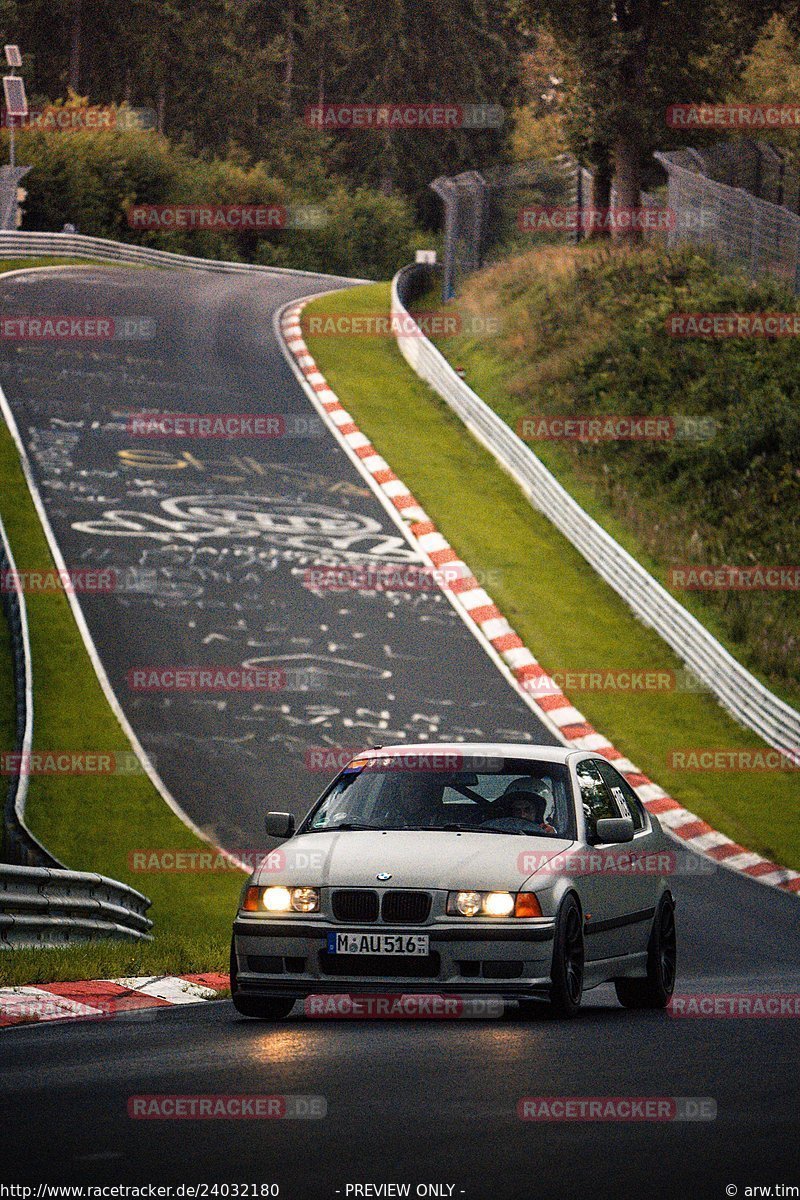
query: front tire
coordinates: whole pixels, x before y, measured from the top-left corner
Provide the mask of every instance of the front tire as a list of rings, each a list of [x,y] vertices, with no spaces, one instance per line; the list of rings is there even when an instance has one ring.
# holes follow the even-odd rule
[[[648,945],[647,974],[645,978],[622,978],[615,981],[615,989],[619,1002],[627,1009],[662,1009],[667,1006],[674,990],[677,964],[677,944],[674,900],[667,894],[661,900],[656,912]]]
[[[237,963],[234,940],[232,938],[230,956],[230,981],[231,995],[234,1006],[240,1014],[247,1017],[265,1020],[279,1020],[288,1016],[294,1007],[295,999],[291,997],[262,997],[243,995],[237,987]]]
[[[576,898],[570,893],[560,907],[556,923],[551,974],[550,1001],[553,1012],[560,1017],[571,1018],[578,1013],[582,999],[585,955],[582,914]]]

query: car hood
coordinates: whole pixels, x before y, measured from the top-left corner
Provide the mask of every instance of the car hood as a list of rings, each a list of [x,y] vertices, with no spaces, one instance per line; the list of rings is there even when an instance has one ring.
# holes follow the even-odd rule
[[[566,852],[574,842],[555,838],[492,833],[440,831],[339,831],[302,835],[286,842],[259,866],[253,880],[260,885],[277,884],[334,887],[385,887],[438,889],[519,890],[528,877],[555,855]],[[378,873],[389,873],[390,880],[377,880]]]

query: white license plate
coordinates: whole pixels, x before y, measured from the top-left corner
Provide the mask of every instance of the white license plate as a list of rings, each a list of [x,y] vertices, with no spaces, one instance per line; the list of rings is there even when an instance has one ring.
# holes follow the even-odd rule
[[[327,950],[332,954],[424,956],[429,954],[429,936],[414,934],[380,934],[360,932],[329,932],[327,936]]]

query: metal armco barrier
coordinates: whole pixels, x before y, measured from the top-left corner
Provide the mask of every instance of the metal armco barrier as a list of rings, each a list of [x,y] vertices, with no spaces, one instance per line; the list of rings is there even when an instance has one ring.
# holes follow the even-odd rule
[[[3,814],[3,860],[0,864],[0,947],[50,945],[109,938],[147,938],[152,922],[144,915],[152,902],[147,897],[124,884],[97,874],[69,871],[32,835],[25,822],[24,812],[29,776],[24,770],[10,776]],[[15,750],[25,757],[31,751],[33,734],[33,670],[24,593],[19,587],[9,588],[8,581],[16,576],[16,566],[4,526],[0,519],[0,572],[4,581],[0,594],[10,633],[16,718]]]
[[[151,903],[147,897],[123,884],[98,874],[0,864],[0,949],[27,946],[48,946],[100,939],[149,939],[152,923],[145,914]]]
[[[509,427],[459,376],[421,331],[414,334],[397,334],[398,347],[408,363],[446,402],[501,465],[516,480],[532,505],[544,514],[596,571],[624,600],[643,623],[654,629],[732,715],[773,747],[795,756],[800,748],[800,714],[761,684],[709,633],[707,629],[581,508],[524,442]],[[406,306],[421,289],[430,268],[414,264],[401,270],[392,282],[392,312],[410,329]]]
[[[24,595],[20,589],[3,586],[0,590],[0,601],[8,623],[11,645],[13,680],[15,695],[15,752],[27,757],[32,747],[33,713],[32,660]],[[62,868],[63,864],[49,853],[27,828],[24,817],[29,778],[27,773],[18,772],[9,776],[8,788],[5,801],[3,827],[3,860],[23,865]],[[0,575],[6,581],[16,576],[16,566],[3,523],[0,518]]]
[[[343,279],[347,277],[330,275],[288,268],[206,259],[78,234],[17,231],[0,231],[0,257],[58,256],[63,257],[87,257],[102,261],[148,265],[155,267],[193,269],[223,273],[254,273],[315,279]],[[348,282],[364,283],[375,282],[365,279],[353,279]]]

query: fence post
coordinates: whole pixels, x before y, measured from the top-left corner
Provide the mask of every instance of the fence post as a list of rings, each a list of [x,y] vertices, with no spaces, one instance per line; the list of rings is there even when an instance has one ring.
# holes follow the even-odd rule
[[[583,234],[583,221],[582,217],[584,209],[584,173],[580,162],[576,162],[576,181],[575,204],[577,212],[577,218],[574,239],[576,245],[580,244]]]
[[[743,192],[750,203],[751,211],[750,262],[750,275],[751,281],[755,281],[759,272],[759,258],[761,250],[762,234],[762,215],[760,206],[757,201],[747,193]]]
[[[441,176],[432,181],[430,186],[443,202],[445,213],[445,238],[443,260],[442,298],[445,303],[455,296],[455,257],[456,253],[455,240],[456,236],[455,221],[455,198],[453,194],[453,185],[449,178]]]

